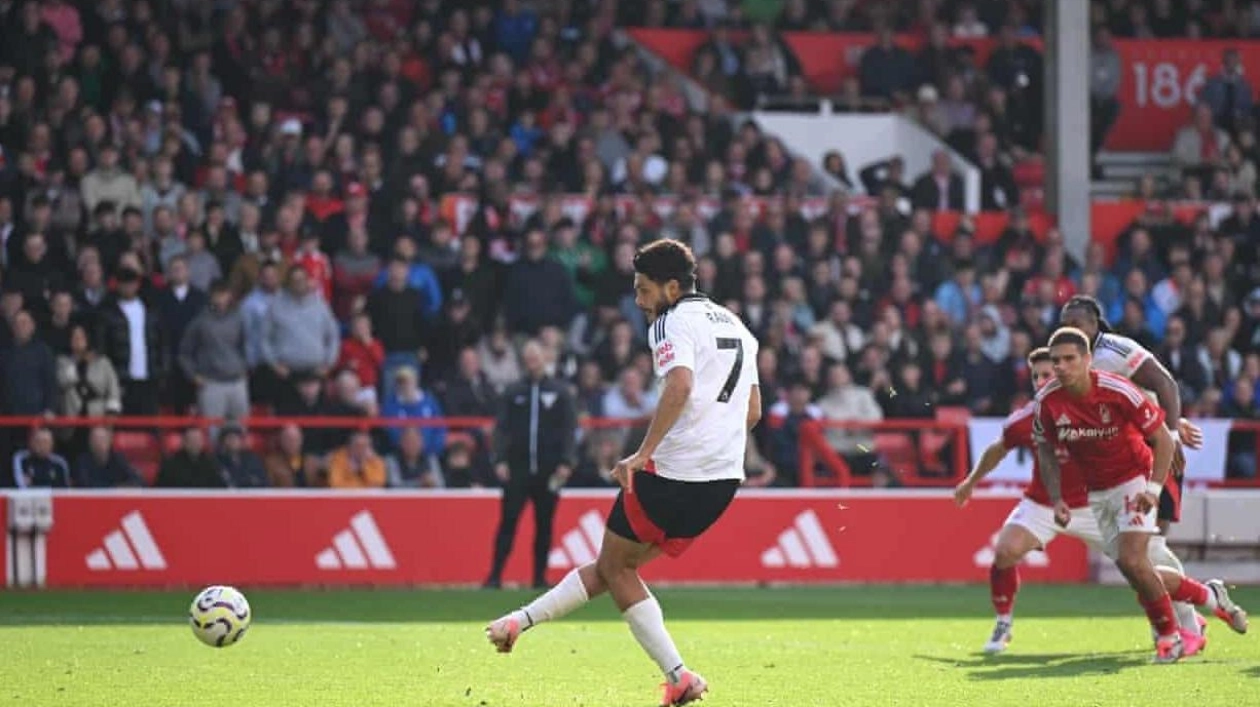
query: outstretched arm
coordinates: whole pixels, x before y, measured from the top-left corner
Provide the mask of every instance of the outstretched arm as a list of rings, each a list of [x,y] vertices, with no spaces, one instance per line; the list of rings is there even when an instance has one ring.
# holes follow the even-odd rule
[[[989,445],[984,451],[978,460],[975,466],[965,479],[955,488],[954,495],[956,503],[960,506],[965,505],[969,499],[976,485],[995,469],[998,464],[1004,459],[1009,451],[1000,438]]]

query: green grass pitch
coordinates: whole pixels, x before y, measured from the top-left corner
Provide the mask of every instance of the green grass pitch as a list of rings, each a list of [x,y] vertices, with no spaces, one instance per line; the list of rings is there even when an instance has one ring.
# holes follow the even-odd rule
[[[243,706],[596,707],[657,704],[659,677],[605,597],[563,620],[526,633],[511,656],[495,654],[481,633],[486,621],[528,599],[532,592],[422,591],[246,591],[255,612],[254,626],[238,646],[216,650],[197,643],[183,620],[193,592],[0,593],[0,706],[116,705],[142,707]],[[688,664],[710,680],[709,707],[792,705],[907,705],[1116,707],[1159,704],[1242,707],[1260,703],[1260,636],[1232,634],[1223,623],[1211,618],[1207,652],[1173,666],[1152,666],[1148,628],[1131,593],[1123,588],[1026,586],[1019,597],[1014,642],[1005,655],[988,659],[978,652],[992,625],[985,586],[903,587],[854,586],[838,588],[660,590],[668,624]],[[1238,602],[1260,607],[1260,589],[1236,589]]]

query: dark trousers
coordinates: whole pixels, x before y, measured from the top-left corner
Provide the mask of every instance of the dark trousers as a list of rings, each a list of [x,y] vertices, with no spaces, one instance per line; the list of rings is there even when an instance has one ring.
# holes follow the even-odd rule
[[[500,523],[495,540],[494,557],[490,578],[496,582],[500,579],[514,543],[518,522],[527,502],[533,502],[535,529],[533,553],[534,567],[533,580],[536,585],[544,583],[552,541],[554,517],[559,498],[558,494],[548,488],[550,473],[541,473],[531,476],[513,469],[511,478],[504,490],[502,498]]]
[[[1091,158],[1094,158],[1101,149],[1108,135],[1118,116],[1119,110],[1119,102],[1113,98],[1107,98],[1091,97],[1090,113],[1091,131],[1090,138]]]
[[[159,392],[157,383],[152,380],[124,380],[121,385],[123,414],[128,415],[152,416],[159,414]]]

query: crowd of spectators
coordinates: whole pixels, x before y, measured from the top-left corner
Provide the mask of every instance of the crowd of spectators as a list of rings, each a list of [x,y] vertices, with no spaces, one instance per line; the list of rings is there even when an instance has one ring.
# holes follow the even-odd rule
[[[1196,413],[1256,417],[1260,307],[1255,204],[1246,200],[1220,228],[1181,229],[1152,214],[1136,225],[1111,263],[1099,247],[1075,264],[1054,231],[1041,241],[1019,211],[997,243],[978,244],[969,218],[953,233],[935,232],[931,213],[943,197],[901,205],[916,189],[895,167],[878,172],[878,204],[852,210],[845,192],[823,193],[779,142],[751,125],[734,125],[722,109],[692,112],[671,77],[653,75],[609,34],[631,9],[672,3],[554,2],[457,3],[434,0],[199,2],[30,0],[0,4],[0,319],[0,413],[18,415],[199,414],[230,419],[217,430],[188,430],[150,475],[117,449],[110,429],[11,431],[2,440],[18,485],[315,486],[463,486],[494,483],[483,435],[440,428],[363,430],[291,426],[262,438],[240,426],[252,414],[400,418],[495,415],[498,393],[523,375],[517,352],[526,339],[542,344],[550,373],[572,381],[581,416],[643,418],[656,405],[643,316],[633,305],[631,258],[636,247],[657,237],[680,237],[700,255],[700,288],[739,313],[763,342],[759,366],[765,402],[779,423],[760,427],[749,456],[754,485],[796,483],[796,430],[805,415],[837,419],[928,418],[941,406],[1000,416],[1028,395],[1023,355],[1044,339],[1063,300],[1077,292],[1099,295],[1123,330],[1167,348]],[[607,485],[608,462],[633,441],[633,430],[588,432],[573,483]],[[867,438],[833,435],[833,444],[866,470]],[[580,220],[565,212],[558,193],[585,193],[596,206]],[[466,221],[444,210],[442,196],[457,192],[477,198]],[[997,137],[1000,124],[976,112],[977,151]],[[796,206],[811,193],[830,199],[826,213],[807,220]],[[523,220],[511,211],[512,197],[535,198],[540,208]],[[667,217],[650,208],[660,193],[679,200]],[[783,195],[758,216],[747,196]],[[701,198],[721,200],[715,216],[701,217]],[[873,460],[884,484],[898,476]],[[722,2],[678,3],[706,10]]]

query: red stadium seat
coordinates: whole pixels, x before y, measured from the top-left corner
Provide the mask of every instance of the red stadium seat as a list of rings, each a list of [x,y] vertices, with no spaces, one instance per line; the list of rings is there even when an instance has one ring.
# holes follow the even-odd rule
[[[114,437],[114,448],[134,466],[146,485],[152,485],[156,478],[158,469],[161,459],[161,455],[156,438],[151,432],[127,431],[117,431]]]

